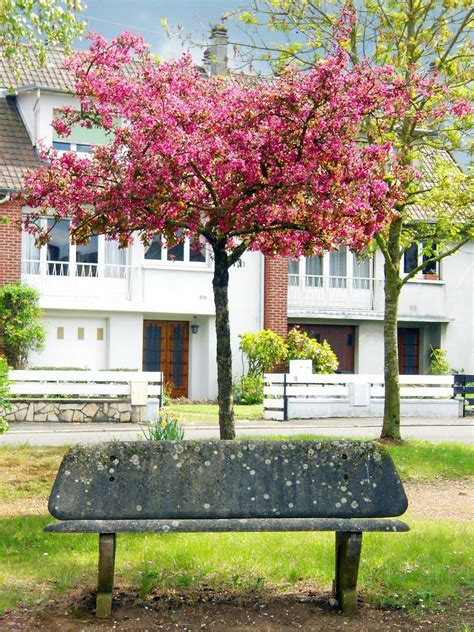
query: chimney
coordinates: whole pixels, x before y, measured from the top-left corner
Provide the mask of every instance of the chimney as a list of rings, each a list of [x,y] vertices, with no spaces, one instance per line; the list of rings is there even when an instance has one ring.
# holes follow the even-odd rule
[[[210,76],[216,76],[220,75],[224,76],[229,74],[228,65],[228,58],[227,54],[228,40],[227,27],[221,23],[214,26],[211,31],[209,51],[210,63]]]

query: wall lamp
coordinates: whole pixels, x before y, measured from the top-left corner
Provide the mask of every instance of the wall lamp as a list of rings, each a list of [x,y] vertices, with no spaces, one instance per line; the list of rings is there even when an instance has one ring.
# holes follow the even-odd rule
[[[192,324],[191,325],[191,330],[192,334],[197,334],[199,330],[199,326],[196,321],[197,316],[194,316],[194,320]]]

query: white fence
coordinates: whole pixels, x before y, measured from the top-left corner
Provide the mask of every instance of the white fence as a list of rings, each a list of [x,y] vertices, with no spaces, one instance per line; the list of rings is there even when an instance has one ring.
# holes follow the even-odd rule
[[[162,372],[106,371],[76,371],[54,370],[11,370],[9,374],[11,395],[17,398],[28,397],[38,397],[53,398],[57,396],[75,398],[115,398],[126,397],[130,399],[131,405],[147,405],[150,399],[158,400],[161,406],[162,392]]]
[[[382,416],[385,396],[384,379],[382,375],[310,374],[264,374],[264,417],[281,421],[296,418],[359,417]],[[413,375],[400,375],[401,414],[405,416],[426,416],[455,417],[459,416],[459,400],[454,400],[453,376]]]

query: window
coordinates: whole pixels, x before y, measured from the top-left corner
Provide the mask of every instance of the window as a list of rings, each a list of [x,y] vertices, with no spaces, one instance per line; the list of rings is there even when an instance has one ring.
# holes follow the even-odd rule
[[[323,256],[314,255],[316,256],[305,257],[305,264],[306,268],[305,270],[306,274],[305,279],[306,286],[315,287],[323,287]]]
[[[298,260],[294,260],[290,259],[288,262],[289,286],[299,286],[299,273],[300,263]]]
[[[413,270],[418,266],[418,244],[414,243],[404,252],[404,272],[409,273]]]
[[[88,243],[75,245],[70,243],[69,220],[56,221],[51,218],[44,218],[40,220],[42,227],[49,230],[50,242],[39,250],[35,245],[34,237],[26,232],[22,232],[22,273],[29,275],[45,274],[51,276],[65,277],[69,276],[86,277],[101,277],[117,279],[127,278],[127,257],[128,249],[119,247],[118,241],[107,239],[101,235],[92,235]]]
[[[63,340],[64,338],[64,327],[57,327],[57,339],[59,340]]]
[[[48,271],[48,275],[61,276],[67,276],[69,272],[70,249],[69,232],[69,220],[63,220],[56,222],[52,219],[47,219],[47,225],[50,239],[46,247],[47,251]]]
[[[85,339],[85,332],[84,327],[78,327],[77,332],[77,339],[82,341],[83,340]]]
[[[405,251],[403,257],[403,270],[405,274],[412,272],[417,267],[428,260],[437,249],[431,250],[431,253],[423,254],[424,244],[412,243]],[[439,273],[439,262],[434,262],[429,264],[416,274],[417,277],[437,277]]]
[[[97,341],[103,341],[104,339],[104,329],[102,328],[97,328],[96,337]]]
[[[357,258],[355,254],[353,256],[353,285],[354,289],[370,289],[370,260],[367,258]]]
[[[87,276],[85,277],[97,276],[98,270],[98,236],[93,234],[87,244],[78,244],[76,247],[76,272],[77,276]]]
[[[90,153],[93,146],[105,145],[109,143],[111,139],[111,135],[107,133],[104,129],[94,126],[90,129],[77,124],[72,126],[69,136],[60,136],[53,127],[52,136],[52,144],[53,148],[59,151],[72,151],[80,153]],[[56,109],[53,112],[53,117],[56,118],[61,116],[60,110]]]
[[[329,277],[330,275],[329,283],[332,288],[346,288],[347,264],[347,249],[343,247],[337,251],[331,252],[329,256]]]
[[[150,243],[145,247],[144,258],[148,261],[159,261],[172,264],[175,263],[190,264],[194,265],[199,264],[206,264],[207,261],[205,243],[201,240],[194,239],[186,239],[168,248],[165,241],[161,235],[155,235]],[[178,232],[178,236],[182,235],[181,228]]]

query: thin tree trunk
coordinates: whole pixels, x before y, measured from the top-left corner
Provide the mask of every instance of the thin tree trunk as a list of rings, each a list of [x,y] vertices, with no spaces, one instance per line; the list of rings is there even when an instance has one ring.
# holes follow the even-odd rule
[[[384,288],[385,298],[384,333],[384,370],[385,392],[384,415],[381,438],[397,440],[401,438],[400,429],[400,398],[398,352],[398,305],[402,285],[400,277],[400,265],[399,261],[400,241],[402,223],[400,219],[394,221],[389,228],[389,234],[387,249],[390,256],[390,261],[385,260],[384,272],[385,278]]]
[[[229,268],[227,255],[224,249],[216,245],[214,249],[214,265],[213,288],[216,316],[216,327],[217,349],[216,355],[217,363],[217,373],[219,416],[220,438],[230,440],[235,439],[235,432],[232,387],[232,359],[228,300]]]

